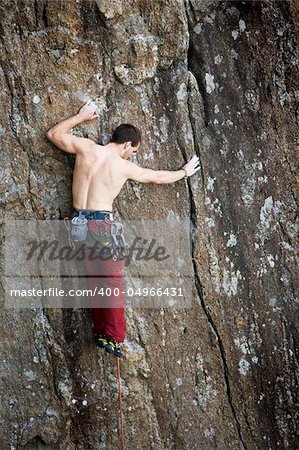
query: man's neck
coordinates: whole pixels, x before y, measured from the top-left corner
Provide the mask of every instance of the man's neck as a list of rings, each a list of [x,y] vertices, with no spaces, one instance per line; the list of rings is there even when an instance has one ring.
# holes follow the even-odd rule
[[[119,156],[124,159],[125,158],[126,150],[120,145],[113,142],[107,143],[104,147],[112,151]]]

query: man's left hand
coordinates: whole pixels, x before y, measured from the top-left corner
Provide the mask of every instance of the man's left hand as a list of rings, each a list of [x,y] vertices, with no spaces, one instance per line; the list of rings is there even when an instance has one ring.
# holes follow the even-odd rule
[[[97,106],[90,100],[82,106],[78,113],[78,115],[82,117],[83,120],[92,120],[99,117],[100,116],[96,113],[97,109]]]

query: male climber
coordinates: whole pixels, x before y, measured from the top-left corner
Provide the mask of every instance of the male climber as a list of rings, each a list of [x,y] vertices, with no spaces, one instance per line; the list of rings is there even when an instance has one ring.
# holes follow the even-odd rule
[[[115,129],[108,144],[101,146],[89,139],[75,136],[69,133],[72,128],[81,123],[99,117],[96,112],[97,108],[93,102],[89,101],[84,104],[76,115],[60,122],[46,132],[47,139],[60,149],[68,153],[76,154],[72,188],[74,212],[72,217],[84,217],[88,220],[89,230],[93,237],[97,236],[96,231],[99,224],[113,224],[113,202],[128,179],[143,183],[169,184],[190,176],[199,170],[199,158],[195,156],[179,170],[172,171],[160,170],[154,170],[143,168],[128,160],[139,151],[141,140],[141,133],[135,126],[128,124],[122,124]],[[125,258],[106,258],[101,261],[90,261],[86,258],[84,262],[89,275],[98,274],[96,265],[101,265],[101,277],[89,277],[89,284],[91,288],[100,284],[105,289],[110,287],[112,294],[109,298],[109,307],[99,307],[100,298],[90,298],[91,311],[97,343],[102,348],[118,357],[122,356],[121,345],[124,341],[126,331],[125,308],[125,294],[124,273]],[[119,292],[117,297],[113,296],[113,292]]]

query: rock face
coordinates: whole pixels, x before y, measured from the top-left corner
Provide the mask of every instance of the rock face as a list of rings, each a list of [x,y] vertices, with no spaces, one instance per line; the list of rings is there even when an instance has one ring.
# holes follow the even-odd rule
[[[177,169],[196,152],[202,161],[200,175],[168,186],[141,186],[128,182],[116,204],[117,211],[124,219],[190,217],[193,225],[194,296],[192,309],[128,309],[128,344],[121,368],[127,449],[296,449],[298,445],[298,300],[296,294],[298,271],[298,186],[297,182],[298,108],[298,30],[299,10],[297,1],[143,0],[65,0],[1,0],[1,128],[1,201],[6,218],[61,219],[70,213],[73,157],[51,146],[44,138],[45,131],[56,122],[76,113],[84,101],[93,98],[100,108],[100,119],[77,128],[75,133],[105,143],[114,127],[122,122],[132,122],[143,131],[143,150],[138,163],[150,168]],[[89,309],[5,309],[1,308],[1,414],[0,423],[1,449],[120,449],[115,360],[94,348]]]

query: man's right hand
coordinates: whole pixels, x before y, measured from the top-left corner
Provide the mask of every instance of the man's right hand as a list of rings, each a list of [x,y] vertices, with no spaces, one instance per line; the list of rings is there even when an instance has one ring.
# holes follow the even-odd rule
[[[198,157],[195,155],[194,155],[189,162],[182,167],[187,173],[188,176],[191,176],[195,174],[200,168],[199,157]]]
[[[92,120],[99,117],[99,116],[97,113],[97,106],[90,100],[84,104],[80,109],[78,113],[78,116],[82,117],[83,122],[84,121],[88,120]]]

